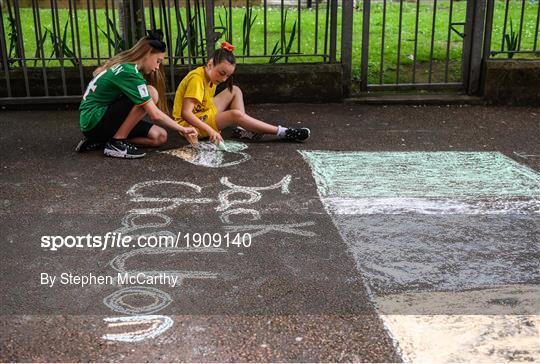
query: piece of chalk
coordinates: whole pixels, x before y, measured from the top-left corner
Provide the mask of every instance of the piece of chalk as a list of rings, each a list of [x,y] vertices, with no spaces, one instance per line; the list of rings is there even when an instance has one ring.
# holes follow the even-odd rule
[[[188,142],[192,145],[197,145],[198,143],[198,139],[196,135],[192,134],[186,134],[184,135]]]
[[[227,151],[226,147],[224,142],[220,141],[217,141],[216,139],[215,144],[216,145],[218,150]]]

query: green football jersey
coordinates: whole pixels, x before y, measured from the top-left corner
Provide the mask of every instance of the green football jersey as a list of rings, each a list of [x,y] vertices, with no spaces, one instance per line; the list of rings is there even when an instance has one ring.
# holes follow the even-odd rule
[[[89,83],[80,106],[80,126],[82,131],[88,131],[93,129],[101,119],[111,104],[117,100],[123,95],[127,97],[136,105],[142,104],[151,99],[147,86],[146,81],[143,76],[137,69],[136,64],[118,64],[100,73]]]

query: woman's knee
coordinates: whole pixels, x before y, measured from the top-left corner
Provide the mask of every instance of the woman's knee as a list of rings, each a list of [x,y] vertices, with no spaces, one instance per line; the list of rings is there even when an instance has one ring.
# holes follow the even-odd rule
[[[246,113],[242,111],[237,109],[234,109],[230,110],[233,119],[237,121],[242,121],[245,117]]]
[[[148,87],[149,93],[151,97],[155,104],[157,104],[159,100],[159,94],[156,88],[150,85]]]
[[[243,97],[243,95],[242,91],[238,86],[234,85],[233,84],[232,94],[236,97]]]
[[[150,130],[148,136],[151,139],[154,146],[159,146],[164,145],[167,141],[167,134],[166,130],[158,126],[154,125]]]

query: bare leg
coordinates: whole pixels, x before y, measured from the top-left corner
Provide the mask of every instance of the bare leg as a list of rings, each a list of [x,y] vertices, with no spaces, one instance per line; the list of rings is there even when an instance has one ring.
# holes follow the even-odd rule
[[[216,123],[219,129],[223,129],[231,125],[239,125],[248,130],[261,134],[270,134],[274,135],[277,134],[278,128],[275,126],[254,118],[239,110],[231,110],[223,112],[216,114]]]
[[[213,101],[217,109],[218,113],[223,112],[230,109],[239,110],[245,113],[245,108],[244,104],[243,95],[241,90],[238,86],[233,86],[232,92],[227,89],[224,90],[214,97]]]
[[[134,144],[141,146],[146,146],[157,147],[166,143],[167,139],[167,134],[166,130],[154,124],[150,129],[146,137],[141,137],[131,138],[129,141]],[[114,136],[115,139],[123,139],[127,138],[130,132],[146,113],[142,107],[134,106],[119,129]],[[159,97],[157,90],[152,86],[148,86],[148,89],[154,103],[158,103]]]
[[[142,118],[145,114],[144,109],[138,106],[134,106],[129,113],[124,121],[120,127],[116,132],[112,138],[119,139],[126,139],[131,131],[135,126]]]
[[[242,92],[237,86],[233,86],[233,90],[232,92],[227,89],[223,91],[213,98],[214,103],[218,112],[216,116],[216,123],[219,129],[223,129],[229,126],[237,124],[248,130],[262,134],[269,134],[276,135],[278,128],[275,126],[254,118],[245,113],[245,109]]]
[[[130,142],[136,145],[141,146],[158,147],[165,144],[167,141],[167,134],[166,130],[154,124],[150,129],[146,137],[138,137],[129,139],[129,143]]]

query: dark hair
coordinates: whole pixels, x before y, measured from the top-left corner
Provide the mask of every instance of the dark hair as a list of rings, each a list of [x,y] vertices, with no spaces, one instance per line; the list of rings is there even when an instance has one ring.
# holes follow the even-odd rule
[[[144,39],[149,41],[149,44],[155,49],[161,52],[165,52],[166,50],[166,44],[163,40],[163,33],[161,29],[158,29],[154,30],[147,30],[147,35]]]
[[[229,62],[232,66],[236,64],[236,60],[234,54],[230,51],[224,48],[220,48],[216,50],[215,49],[212,59],[214,66],[216,66],[222,62],[225,61]],[[226,87],[232,92],[233,86],[233,77],[232,75],[227,79],[226,83]]]

